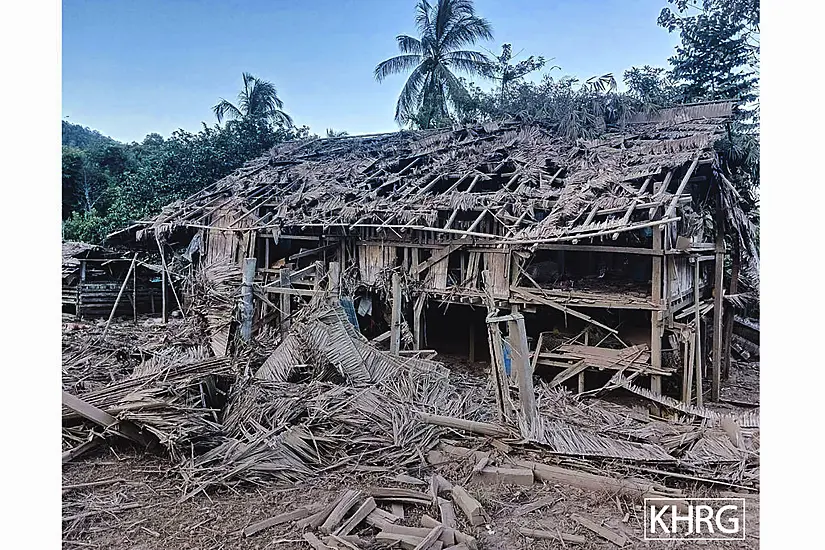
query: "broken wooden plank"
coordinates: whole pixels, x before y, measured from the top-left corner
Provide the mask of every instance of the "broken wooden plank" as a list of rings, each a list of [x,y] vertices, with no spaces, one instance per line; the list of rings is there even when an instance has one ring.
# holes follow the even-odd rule
[[[156,440],[149,433],[144,433],[135,425],[128,421],[120,421],[106,412],[63,390],[62,393],[62,404],[79,415],[105,428],[109,431],[145,447],[151,446]]]
[[[457,485],[453,487],[452,494],[453,501],[462,511],[472,526],[482,525],[486,520],[484,511],[480,503],[470,495],[463,487]]]
[[[423,538],[407,534],[393,533],[385,531],[380,531],[375,538],[376,542],[388,543],[390,545],[397,544],[406,550],[414,550]]]
[[[628,539],[625,535],[617,533],[592,521],[577,514],[572,514],[570,517],[579,524],[595,533],[599,536],[615,544],[620,547],[624,546]]]
[[[311,532],[305,532],[303,535],[303,539],[315,550],[334,550],[322,542],[316,535]]]
[[[536,539],[549,540],[556,540],[561,539],[562,541],[580,544],[585,544],[587,540],[583,536],[551,531],[519,527],[519,533],[524,536]]]
[[[338,536],[346,536],[374,510],[376,509],[376,505],[375,501],[372,497],[368,497],[365,501],[348,520],[333,533]]]
[[[533,485],[534,481],[534,476],[532,470],[523,468],[519,469],[514,468],[494,467],[485,467],[479,471],[478,476],[481,481],[489,483],[499,483],[527,486]]]
[[[424,422],[445,427],[464,430],[474,433],[496,437],[508,437],[510,434],[510,430],[503,426],[488,423],[472,421],[458,418],[445,416],[426,413],[419,413]]]
[[[454,533],[455,529],[448,527],[441,522],[425,514],[421,518],[421,526],[428,528],[433,528],[439,526],[443,527],[441,534],[438,538],[446,545],[454,545],[456,542]]]
[[[438,498],[438,506],[440,515],[441,523],[450,528],[456,528],[456,521],[455,510],[452,502],[446,499]]]
[[[532,512],[548,506],[551,506],[560,500],[553,497],[544,497],[534,502],[523,505],[515,509],[512,513],[513,517],[521,517]]]
[[[587,369],[588,366],[585,359],[581,359],[557,375],[549,382],[548,387],[552,388],[562,383]]]
[[[405,511],[404,507],[402,503],[391,503],[391,512],[395,515],[404,520],[405,515]]]
[[[357,490],[347,490],[345,494],[339,498],[337,503],[328,516],[320,526],[321,531],[328,534],[332,532],[341,521],[349,510],[356,505],[362,495],[361,491]]]
[[[620,479],[557,466],[516,459],[511,462],[521,467],[531,469],[538,480],[553,483],[559,483],[583,489],[597,491],[609,491],[615,494],[621,494],[641,501],[645,498],[683,498],[684,494],[678,490],[669,488],[651,481],[631,479]]]
[[[439,524],[431,529],[430,531],[413,550],[427,550],[433,545],[434,545],[441,535],[444,528],[443,525]]]
[[[375,487],[368,488],[368,493],[377,500],[397,501],[402,502],[422,503],[427,504],[431,502],[430,497],[423,493],[411,489],[401,488]]]
[[[318,505],[308,505],[296,509],[289,512],[283,513],[255,523],[244,528],[242,532],[244,537],[249,537],[267,528],[282,524],[291,522],[308,517],[319,510],[322,507]]]
[[[377,528],[382,529],[387,525],[400,521],[402,518],[394,514],[380,508],[376,508],[365,517],[365,522],[370,525]]]

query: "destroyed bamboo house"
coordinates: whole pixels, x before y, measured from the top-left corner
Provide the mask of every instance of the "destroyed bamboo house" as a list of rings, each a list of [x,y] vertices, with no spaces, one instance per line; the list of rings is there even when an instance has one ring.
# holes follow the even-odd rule
[[[703,375],[712,381],[713,396],[718,395],[721,363],[728,347],[723,340],[723,264],[726,254],[721,230],[734,232],[732,186],[713,149],[732,113],[733,102],[715,102],[668,109],[642,117],[599,139],[572,142],[557,136],[540,122],[508,122],[453,129],[310,140],[287,143],[184,200],[168,205],[156,219],[143,221],[109,237],[109,242],[161,252],[164,270],[175,261],[179,272],[199,273],[213,285],[234,285],[246,305],[216,301],[206,314],[215,354],[226,355],[235,340],[272,325],[286,335],[292,318],[306,301],[337,298],[352,322],[368,337],[402,356],[420,356],[430,350],[490,361],[493,372],[517,377],[526,370],[581,392],[603,385],[614,376],[631,378],[653,390],[701,402]],[[187,300],[182,277],[165,280],[176,293],[163,292],[163,315]]]

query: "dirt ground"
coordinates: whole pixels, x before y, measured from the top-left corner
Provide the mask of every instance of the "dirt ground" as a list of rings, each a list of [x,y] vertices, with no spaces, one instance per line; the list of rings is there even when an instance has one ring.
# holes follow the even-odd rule
[[[641,502],[605,492],[586,491],[564,485],[535,483],[531,486],[481,484],[472,474],[472,464],[455,462],[436,467],[428,466],[413,471],[331,472],[307,482],[284,485],[253,486],[248,483],[210,490],[183,501],[184,482],[167,456],[148,454],[120,440],[63,465],[63,547],[67,549],[88,548],[136,550],[309,549],[299,529],[289,524],[265,529],[247,538],[240,532],[248,525],[307,504],[331,502],[344,490],[374,487],[405,487],[427,492],[427,486],[406,485],[394,479],[399,473],[425,480],[434,471],[465,487],[483,506],[490,520],[485,526],[471,527],[458,511],[458,529],[475,537],[481,550],[547,549],[564,548],[610,549],[619,547],[573,521],[571,514],[580,514],[628,538],[624,548],[715,548],[750,549],[759,547],[759,494],[722,486],[667,480],[666,485],[683,489],[688,497],[741,497],[746,499],[746,538],[742,541],[694,541],[664,542],[643,540],[643,512]],[[758,404],[758,363],[734,363],[722,397],[738,402]],[[517,531],[524,527],[585,537],[585,544],[527,538]],[[419,526],[421,514],[439,517],[438,507],[407,504],[402,525]],[[464,363],[453,366],[475,382],[483,383],[483,367]],[[378,529],[362,524],[352,532],[366,541],[373,541]],[[549,497],[551,504],[523,515],[518,507]],[[359,546],[365,550],[387,547],[374,542]],[[740,408],[726,403],[725,410]],[[389,511],[389,505],[378,504]]]
[[[63,467],[63,487],[102,481],[117,480],[102,486],[64,490],[64,529],[71,528],[72,537],[64,540],[64,548],[112,548],[135,550],[301,549],[308,549],[299,531],[288,525],[276,526],[245,539],[240,532],[247,525],[310,503],[326,503],[346,488],[365,488],[369,486],[390,486],[409,487],[391,479],[400,472],[347,475],[335,474],[292,486],[248,487],[216,490],[181,503],[182,481],[170,472],[167,458],[147,455],[126,446],[120,448],[106,449]],[[492,550],[561,548],[560,542],[528,539],[518,533],[519,526],[585,536],[586,545],[566,544],[572,548],[608,549],[617,547],[578,525],[569,516],[574,513],[582,514],[629,538],[625,548],[718,548],[747,549],[759,547],[759,495],[739,495],[746,498],[746,540],[680,543],[644,541],[641,505],[609,494],[588,492],[561,485],[538,484],[528,487],[509,485],[486,486],[470,481],[465,487],[481,503],[490,517],[489,525],[473,528],[458,518],[461,530],[478,538],[479,548]],[[518,517],[513,513],[519,506],[550,496],[553,502],[552,506]],[[417,519],[424,513],[437,517],[437,509],[407,505],[404,525],[419,525]],[[688,493],[697,496],[729,496],[729,492],[698,487]],[[354,532],[365,540],[378,532],[374,528],[364,527]],[[110,512],[125,503],[137,507],[117,512]],[[67,521],[68,516],[90,514],[79,519]],[[364,549],[383,548],[376,544]]]

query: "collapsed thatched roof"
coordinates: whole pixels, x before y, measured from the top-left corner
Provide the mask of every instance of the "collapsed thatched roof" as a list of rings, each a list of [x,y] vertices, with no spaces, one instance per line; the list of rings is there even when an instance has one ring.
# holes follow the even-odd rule
[[[734,102],[718,102],[663,110],[647,117],[638,117],[621,132],[610,133],[599,139],[572,143],[555,135],[543,123],[502,122],[462,128],[310,140],[285,143],[241,169],[187,199],[167,206],[155,220],[143,224],[167,229],[180,226],[234,228],[224,215],[218,224],[213,217],[230,207],[245,219],[243,227],[286,232],[306,228],[346,228],[423,229],[524,242],[578,238],[642,227],[675,214],[681,182],[704,170],[707,174],[715,157],[713,146],[732,110]],[[479,223],[485,217],[494,223]]]

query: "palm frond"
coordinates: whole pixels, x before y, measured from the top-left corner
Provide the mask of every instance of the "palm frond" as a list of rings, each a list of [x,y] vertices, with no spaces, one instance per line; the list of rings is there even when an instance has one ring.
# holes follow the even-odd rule
[[[486,55],[480,52],[468,50],[458,50],[447,53],[444,57],[445,63],[469,74],[487,75],[493,62]]]
[[[418,39],[407,35],[400,35],[396,37],[399,50],[404,54],[423,54],[423,49],[422,42]]]
[[[422,56],[415,54],[404,54],[386,60],[378,64],[375,69],[374,74],[375,78],[380,82],[384,80],[388,75],[399,73],[418,66],[422,60]]]
[[[243,118],[243,113],[233,104],[225,99],[221,98],[220,102],[213,107],[213,111],[219,124],[225,119],[238,119]]]
[[[441,37],[439,43],[442,48],[449,51],[474,44],[480,40],[491,40],[493,37],[491,24],[485,19],[473,16],[469,17],[466,16],[454,21]]]
[[[404,122],[408,119],[409,115],[417,109],[421,101],[421,95],[422,83],[426,76],[426,69],[423,63],[414,69],[408,78],[398,98],[395,115],[395,120],[400,123]]]

